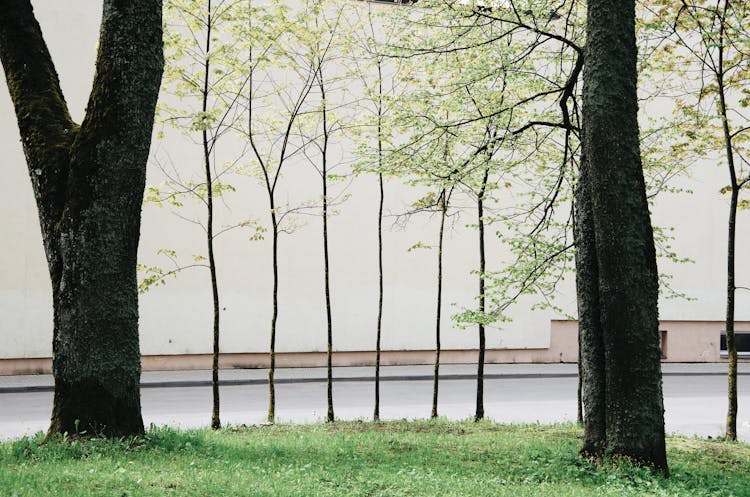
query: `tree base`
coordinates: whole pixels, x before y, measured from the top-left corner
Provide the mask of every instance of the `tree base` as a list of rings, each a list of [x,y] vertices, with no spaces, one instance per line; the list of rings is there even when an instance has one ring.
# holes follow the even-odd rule
[[[145,432],[140,408],[140,396],[139,385],[134,385],[130,388],[125,388],[121,385],[113,385],[118,395],[100,381],[93,379],[87,379],[71,383],[56,381],[51,423],[47,436],[58,434],[122,437],[140,435]]]

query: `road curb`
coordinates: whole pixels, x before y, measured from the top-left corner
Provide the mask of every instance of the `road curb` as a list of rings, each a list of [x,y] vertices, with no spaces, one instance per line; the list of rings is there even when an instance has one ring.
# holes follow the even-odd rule
[[[485,380],[503,379],[512,380],[522,379],[565,378],[574,378],[579,376],[575,373],[524,373],[512,374],[490,373],[484,375]],[[141,389],[176,388],[207,387],[212,385],[211,380],[176,380],[172,381],[153,381],[141,383]],[[27,386],[16,386],[0,387],[0,394],[13,393],[48,392],[54,392],[54,385],[31,385]],[[428,381],[433,381],[433,375],[391,375],[380,377],[381,382]],[[220,380],[220,386],[245,386],[268,385],[268,378],[259,378],[257,379],[238,379]],[[279,378],[275,380],[275,384],[327,383],[327,377],[302,377],[298,378]],[[727,376],[726,372],[663,372],[661,376],[684,376],[688,377],[701,376]],[[375,377],[369,376],[352,376],[350,377],[337,377],[333,379],[334,383],[373,382]],[[476,374],[447,374],[439,376],[441,380],[472,380],[476,379]],[[750,376],[750,372],[738,372],[738,376]]]

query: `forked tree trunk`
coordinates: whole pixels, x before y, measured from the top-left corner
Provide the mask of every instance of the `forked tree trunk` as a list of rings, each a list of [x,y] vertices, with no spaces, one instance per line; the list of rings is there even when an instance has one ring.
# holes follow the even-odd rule
[[[144,432],[140,408],[140,364],[136,260],[140,229],[140,214],[155,106],[163,67],[160,0],[135,0],[128,2],[105,0],[94,81],[84,120],[80,127],[71,120],[52,61],[29,0],[0,0],[0,55],[16,113],[39,214],[53,293],[53,367],[55,390],[49,434],[84,432],[120,437]]]
[[[583,73],[583,154],[586,159],[582,165],[589,176],[598,276],[598,291],[605,361],[605,415],[607,453],[626,457],[666,473],[668,469],[666,460],[657,304],[658,300],[658,277],[653,236],[640,157],[637,114],[635,19],[635,1],[589,0],[587,12],[585,67]]]
[[[277,161],[273,165],[261,152],[253,124],[256,117],[254,113],[254,70],[253,47],[250,45],[248,54],[247,103],[248,112],[246,137],[250,145],[254,158],[258,163],[267,195],[271,225],[273,286],[272,291],[272,312],[270,324],[269,368],[268,373],[269,383],[269,405],[267,418],[272,424],[275,420],[275,373],[276,359],[275,354],[276,346],[277,324],[279,312],[279,237],[282,232],[282,223],[284,216],[284,212],[279,212],[275,193],[284,165],[289,157],[287,153],[287,148],[292,137],[295,122],[302,113],[302,108],[312,88],[317,72],[312,72],[294,103],[286,122]],[[252,1],[248,0],[248,7],[252,7]],[[252,17],[248,21],[252,28]]]

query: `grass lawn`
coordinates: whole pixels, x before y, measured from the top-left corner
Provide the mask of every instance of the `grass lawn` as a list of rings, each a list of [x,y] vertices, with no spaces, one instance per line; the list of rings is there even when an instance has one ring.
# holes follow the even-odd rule
[[[577,457],[581,432],[576,426],[515,426],[468,422],[454,423],[441,420],[434,422],[350,423],[338,422],[333,425],[281,425],[231,429],[215,432],[204,430],[182,432],[164,428],[152,428],[146,436],[132,441],[67,441],[60,439],[44,444],[42,435],[0,444],[0,497],[173,496],[510,496],[566,497],[571,496],[750,496],[750,445],[680,438],[667,440],[672,477],[668,479],[652,476],[648,470],[611,462],[599,467]]]

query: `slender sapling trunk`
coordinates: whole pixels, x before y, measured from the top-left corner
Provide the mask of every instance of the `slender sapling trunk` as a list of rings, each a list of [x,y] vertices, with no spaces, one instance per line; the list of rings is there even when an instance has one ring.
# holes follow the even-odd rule
[[[447,211],[447,201],[446,197],[447,191],[443,189],[440,195],[439,205],[440,209],[440,223],[438,240],[437,269],[437,284],[435,334],[436,345],[434,366],[433,391],[431,418],[438,418],[439,375],[441,346],[441,321],[442,299],[443,261],[443,252],[444,228]]]
[[[479,253],[479,314],[483,319],[485,310],[485,271],[486,267],[485,246],[484,198],[488,181],[489,173],[489,168],[485,168],[477,200],[478,208]],[[478,327],[479,335],[479,348],[478,359],[475,422],[484,418],[484,371],[486,340],[484,323],[481,320]]]

